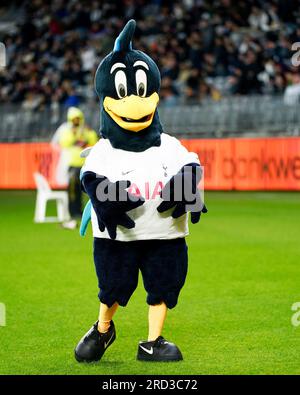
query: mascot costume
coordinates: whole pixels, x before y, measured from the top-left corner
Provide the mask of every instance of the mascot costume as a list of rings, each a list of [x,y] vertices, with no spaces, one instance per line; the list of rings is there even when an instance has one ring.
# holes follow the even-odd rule
[[[152,59],[141,51],[131,49],[136,22],[130,19],[116,40],[113,51],[100,63],[95,76],[95,88],[101,103],[101,140],[88,152],[81,174],[81,185],[90,198],[84,212],[81,227],[81,234],[85,233],[87,224],[91,216],[94,240],[94,260],[99,286],[100,311],[98,320],[79,342],[75,350],[75,356],[78,362],[90,362],[100,360],[106,350],[116,340],[116,329],[112,319],[118,307],[126,305],[137,286],[139,270],[141,271],[149,305],[149,335],[147,341],[139,341],[137,359],[144,361],[182,361],[182,355],[178,347],[161,336],[167,310],[175,306],[186,278],[188,258],[185,237],[188,233],[188,212],[191,212],[191,222],[196,223],[207,210],[201,199],[197,186],[201,178],[200,165],[197,155],[186,150],[177,139],[163,132],[157,110],[159,100],[160,76],[158,68]],[[186,199],[186,190],[192,191]]]

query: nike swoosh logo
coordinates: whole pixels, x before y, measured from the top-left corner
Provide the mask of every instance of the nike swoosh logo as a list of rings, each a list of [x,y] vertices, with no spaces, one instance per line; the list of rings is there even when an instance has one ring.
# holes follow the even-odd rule
[[[114,335],[113,333],[111,337],[107,342],[104,342],[104,349],[106,349],[112,340]]]
[[[122,175],[126,175],[134,171],[134,168],[133,170],[125,171],[127,172],[122,171]]]
[[[146,348],[140,345],[140,348],[144,350],[146,352],[151,355],[153,354],[153,347],[152,347],[149,349]]]

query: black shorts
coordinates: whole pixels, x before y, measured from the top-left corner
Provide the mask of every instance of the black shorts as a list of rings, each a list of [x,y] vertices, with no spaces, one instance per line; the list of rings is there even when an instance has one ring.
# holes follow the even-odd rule
[[[122,307],[127,304],[131,296],[137,287],[138,281],[139,270],[141,270],[144,286],[147,293],[147,303],[153,305],[165,302],[168,308],[173,308],[177,303],[179,293],[184,284],[187,272],[187,246],[184,238],[168,240],[152,240],[124,242],[101,238],[94,238],[94,259],[96,271],[98,278],[98,284],[100,289],[99,296],[100,301],[110,307],[117,301]]]

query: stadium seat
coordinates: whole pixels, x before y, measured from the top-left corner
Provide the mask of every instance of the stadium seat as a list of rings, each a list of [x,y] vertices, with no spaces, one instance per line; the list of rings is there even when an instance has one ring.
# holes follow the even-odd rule
[[[55,191],[51,190],[48,182],[42,174],[35,172],[34,177],[37,188],[36,207],[35,206],[34,222],[38,223],[55,222],[62,222],[66,221],[70,219],[68,208],[68,195],[66,191]],[[48,200],[56,200],[57,208],[57,217],[46,217],[46,209]]]

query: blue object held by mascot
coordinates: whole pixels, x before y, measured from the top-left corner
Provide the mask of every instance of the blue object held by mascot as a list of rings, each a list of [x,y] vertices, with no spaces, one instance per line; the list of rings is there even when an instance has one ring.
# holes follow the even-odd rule
[[[141,271],[149,308],[149,327],[148,340],[138,343],[137,359],[144,361],[178,361],[182,359],[182,354],[176,345],[165,340],[161,334],[166,315],[167,309],[175,307],[186,277],[188,257],[185,238],[188,234],[188,216],[191,211],[191,222],[196,224],[207,210],[201,199],[197,186],[201,178],[200,163],[197,155],[186,150],[178,140],[163,132],[157,109],[159,100],[160,74],[155,62],[143,52],[133,49],[132,40],[136,24],[134,20],[130,20],[116,39],[113,51],[100,63],[95,76],[95,88],[100,100],[101,122],[100,132],[102,139],[91,149],[81,173],[82,187],[90,199],[84,211],[80,231],[83,236],[91,217],[94,241],[94,260],[99,286],[100,311],[98,320],[78,344],[75,350],[75,357],[80,362],[98,361],[116,338],[116,329],[112,319],[118,307],[126,305],[137,286],[139,271]]]

